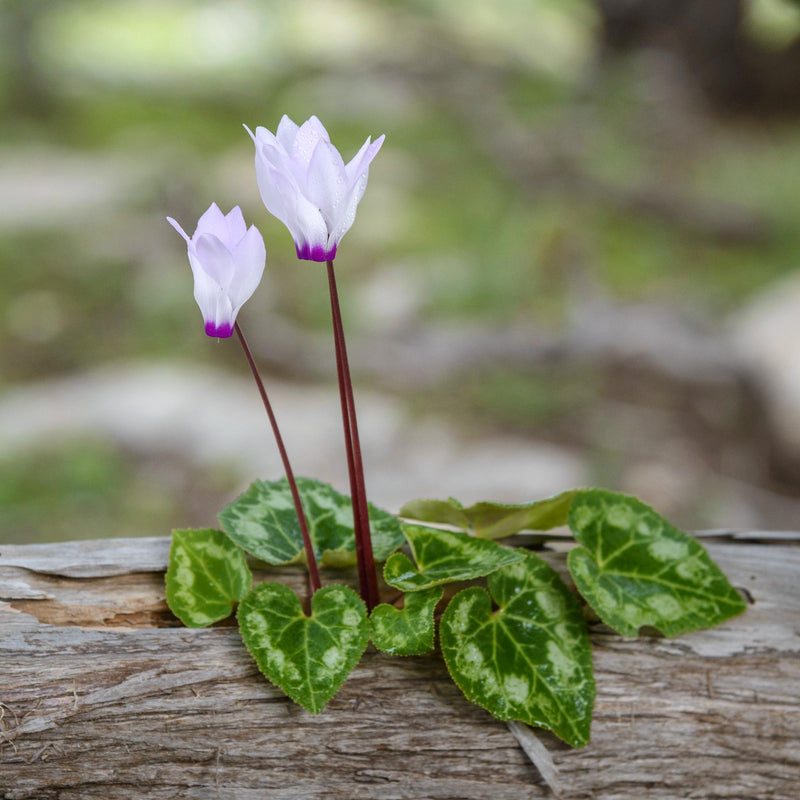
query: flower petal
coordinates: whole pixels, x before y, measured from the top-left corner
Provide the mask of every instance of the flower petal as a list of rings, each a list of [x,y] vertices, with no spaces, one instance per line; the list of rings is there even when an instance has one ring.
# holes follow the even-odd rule
[[[265,154],[260,142],[257,142],[255,162],[257,183],[263,202],[268,212],[289,227],[289,213],[284,193],[279,191],[274,178],[276,171]]]
[[[299,258],[324,261],[328,237],[327,225],[319,209],[298,191],[294,182],[278,171],[272,169],[270,176],[277,190],[282,196],[287,212],[286,224],[295,242]]]
[[[287,115],[284,115],[281,120],[276,131],[275,137],[287,153],[291,151],[293,144],[298,132],[299,128]]]
[[[227,225],[225,221],[225,216],[214,201],[199,219],[197,226],[192,238],[195,242],[200,234],[210,234],[215,236],[223,242],[227,240]]]
[[[264,242],[260,233],[255,226],[251,226],[232,253],[232,258],[236,265],[236,269],[228,290],[228,294],[235,313],[253,294],[261,281],[265,267],[266,253]]]
[[[347,188],[344,163],[337,149],[329,142],[322,140],[317,144],[308,167],[306,191],[309,200],[320,209],[329,230],[332,228],[337,217],[339,207],[345,197]]]
[[[380,149],[385,139],[385,135],[381,135],[376,141],[371,143],[369,137],[354,158],[345,167],[349,187],[354,186],[356,182],[368,167]]]
[[[226,225],[226,231],[227,239],[221,239],[231,252],[247,233],[247,226],[240,208],[237,204],[224,218]]]
[[[291,180],[297,187],[297,191],[303,194],[306,190],[308,165],[300,163],[294,160],[290,156],[277,141],[271,141],[263,136],[258,145],[258,154],[263,161]]]
[[[195,253],[190,250],[189,258],[194,278],[194,297],[201,311],[205,324],[205,330],[208,335],[221,337],[230,336],[233,328],[233,316],[230,301],[222,288],[205,269]]]
[[[307,126],[311,129],[315,131],[318,137],[326,141],[330,142],[330,137],[326,129],[319,119],[316,115],[312,115],[301,127]]]
[[[292,160],[297,164],[307,168],[319,140],[331,142],[327,131],[317,117],[313,116],[300,127],[289,151]]]
[[[367,168],[361,175],[359,180],[349,193],[344,203],[339,207],[337,216],[333,223],[330,235],[329,241],[331,245],[337,246],[346,232],[350,229],[355,220],[357,207],[365,191],[368,180],[369,171]]]
[[[177,222],[177,221],[170,217],[166,217],[169,224],[183,237],[187,244],[191,242],[190,238],[185,232],[181,226]]]
[[[235,272],[235,265],[230,251],[218,237],[212,234],[199,234],[193,242],[193,250],[198,263],[204,272],[220,287],[222,291],[227,292]]]

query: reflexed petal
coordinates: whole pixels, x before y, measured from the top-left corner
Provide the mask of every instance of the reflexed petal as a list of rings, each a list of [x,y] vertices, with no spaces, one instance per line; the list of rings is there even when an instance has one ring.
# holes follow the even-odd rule
[[[239,206],[235,206],[224,218],[226,223],[227,231],[227,239],[222,240],[225,245],[231,250],[238,244],[247,233],[247,227],[241,210]]]
[[[194,234],[192,238],[194,242],[200,234],[212,234],[225,243],[227,236],[227,225],[225,221],[225,216],[219,208],[216,203],[212,203],[204,214],[200,217]]]
[[[168,222],[184,239],[187,243],[187,244],[191,241],[189,236],[185,232],[181,226],[177,222],[177,221],[170,217],[166,217]]]
[[[325,141],[319,141],[315,149],[308,167],[307,180],[307,195],[310,201],[320,209],[329,229],[334,225],[338,209],[346,194],[346,180],[344,163],[338,151],[333,145]]]
[[[284,115],[281,120],[278,126],[275,137],[277,140],[287,152],[291,152],[291,150],[299,128],[287,115]]]
[[[227,292],[234,275],[236,268],[230,252],[223,242],[215,236],[210,234],[201,234],[195,238],[193,245],[194,253],[198,263],[202,269],[223,291]]]
[[[231,254],[236,265],[236,269],[228,290],[228,294],[235,312],[240,308],[242,304],[252,296],[261,281],[265,267],[266,253],[264,242],[260,232],[252,225]]]
[[[346,165],[345,170],[347,175],[348,185],[352,187],[368,167],[380,149],[385,139],[385,135],[381,135],[375,142],[371,143],[369,137],[353,159]]]

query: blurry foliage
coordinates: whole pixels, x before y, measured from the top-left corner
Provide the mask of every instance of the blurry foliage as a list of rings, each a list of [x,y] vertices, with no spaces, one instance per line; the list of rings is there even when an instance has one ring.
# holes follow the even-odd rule
[[[461,422],[466,431],[477,419],[498,429],[512,433],[535,434],[541,439],[560,442],[579,443],[584,432],[575,426],[574,420],[585,416],[594,404],[601,389],[603,378],[584,365],[571,371],[540,371],[535,374],[527,374],[507,369],[495,369],[461,378],[458,393],[442,388],[434,388],[415,399],[415,407],[420,413],[429,412],[447,414],[449,419]]]
[[[86,438],[62,441],[0,458],[0,542],[48,541],[152,535],[162,535],[179,526],[198,526],[214,518],[217,511],[232,495],[236,488],[235,477],[229,469],[221,468],[215,473],[159,456],[149,457],[98,439]]]
[[[159,471],[151,476],[136,467],[134,459],[102,442],[81,441],[66,443],[57,448],[30,452],[10,459],[0,460],[0,531],[14,533],[13,541],[55,541],[82,538],[106,538],[114,536],[134,536],[163,529],[165,525],[178,524],[180,502],[176,498],[175,487],[164,481],[164,474]]]
[[[23,226],[13,221],[17,197],[4,197],[0,206],[0,326],[0,387],[107,361],[141,357],[217,357],[204,343],[183,246],[163,220],[168,212],[189,228],[212,199],[227,207],[237,202],[264,233],[270,259],[260,310],[248,305],[242,317],[275,309],[309,327],[328,327],[327,301],[313,265],[296,262],[289,236],[261,207],[252,172],[252,146],[241,124],[275,126],[284,112],[299,120],[318,113],[347,158],[369,134],[387,133],[387,144],[373,167],[368,197],[341,251],[341,290],[346,299],[384,263],[402,263],[423,288],[422,316],[560,325],[577,277],[611,295],[699,307],[710,316],[727,312],[770,280],[795,268],[800,245],[795,177],[800,169],[799,123],[697,119],[660,96],[636,60],[602,68],[598,56],[599,16],[591,0],[543,0],[539,2],[306,0],[297,3],[187,0],[7,0],[0,8],[0,186],[9,165],[36,164],[40,152],[86,156],[86,181],[106,186],[91,165],[97,156],[139,165],[132,189],[119,188],[111,201],[87,208],[74,218],[53,221],[31,213]],[[101,535],[115,533],[160,533],[175,500],[133,473],[119,452],[90,442],[0,465],[1,536]],[[680,195],[711,204],[734,201],[768,222],[767,240],[726,244],[670,222],[616,207],[560,177],[567,173],[625,191],[645,184],[675,188]],[[516,428],[540,431],[588,403],[593,383],[497,373],[468,386],[458,403]],[[457,101],[429,76],[446,75],[478,109],[498,102],[529,130],[531,150],[542,165],[543,183],[524,187],[470,131]],[[747,25],[760,36],[784,36],[778,17],[800,27],[796,10],[777,0],[752,0]]]
[[[800,33],[800,2],[796,0],[750,0],[746,7],[745,24],[748,34],[762,45],[769,47],[783,47],[792,42]]]

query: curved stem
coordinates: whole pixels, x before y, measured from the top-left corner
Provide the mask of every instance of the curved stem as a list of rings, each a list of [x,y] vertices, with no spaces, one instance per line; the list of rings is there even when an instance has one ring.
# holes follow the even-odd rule
[[[265,388],[250,350],[245,339],[238,322],[236,322],[234,327],[256,383],[272,428],[292,496],[303,540],[309,574],[309,589],[312,596],[321,586],[320,577],[306,519],[296,482],[276,419]]]
[[[378,603],[379,597],[372,546],[363,465],[352,385],[333,263],[327,260],[327,268],[331,303],[339,387],[352,500],[357,561],[362,596],[370,612]]]

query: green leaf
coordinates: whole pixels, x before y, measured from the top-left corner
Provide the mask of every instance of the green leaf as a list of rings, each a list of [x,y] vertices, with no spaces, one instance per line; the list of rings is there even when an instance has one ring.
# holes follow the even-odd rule
[[[311,713],[319,713],[336,693],[360,659],[369,641],[369,628],[365,604],[351,588],[341,585],[329,585],[317,591],[312,597],[310,618],[304,613],[297,595],[285,585],[276,583],[263,583],[246,596],[240,605],[237,616],[241,634],[246,646],[266,678]]]
[[[514,719],[549,729],[572,746],[580,747],[588,742],[595,691],[589,638],[579,602],[552,568],[532,553],[525,553],[524,559],[492,574],[488,579],[488,592],[480,587],[467,588],[455,596],[442,616],[440,627],[440,643],[447,666],[455,682],[469,700],[485,708],[501,720]],[[499,608],[494,612],[489,592]]]
[[[637,499],[608,491],[596,489],[582,491],[574,498],[568,523],[581,546],[569,552],[568,560],[569,570],[580,592],[607,625],[625,636],[636,636],[642,626],[652,626],[668,636],[713,626],[744,611],[745,603],[698,541],[674,527],[652,509]]]
[[[455,498],[448,498],[447,500],[421,499],[411,501],[403,506],[399,512],[399,516],[412,520],[437,524],[445,524],[465,530],[471,530],[472,526],[469,518],[464,512],[464,508]]]
[[[393,655],[403,656],[418,655],[431,651],[434,647],[434,611],[444,592],[443,588],[435,587],[428,590],[408,593],[404,597],[404,606],[402,610],[388,604],[380,604],[373,609],[370,618],[371,638],[376,647],[383,652]]]
[[[521,560],[520,553],[489,541],[479,539],[467,534],[404,524],[402,528],[413,554],[417,566],[404,554],[396,553],[389,558],[384,566],[384,577],[387,583],[399,589],[410,592],[423,590],[442,584],[485,576],[506,565]]]
[[[233,610],[233,606],[251,589],[252,577],[246,563],[244,552],[227,538],[223,532],[212,529],[173,530],[166,581],[166,599],[171,610],[187,627],[204,627],[229,616]]]
[[[306,561],[300,529],[288,483],[285,478],[274,482],[256,481],[242,495],[219,514],[220,523],[230,538],[248,552],[268,563],[278,565]],[[329,485],[312,479],[298,478],[297,482],[318,562],[330,566],[348,566],[356,563],[352,508],[349,497],[338,492]],[[370,504],[368,508],[371,525],[373,551],[376,561],[383,561],[404,542],[399,522],[394,515],[376,508]]]
[[[405,505],[399,512],[399,516],[424,522],[446,524],[473,532],[476,536],[486,539],[497,539],[510,536],[524,530],[546,530],[566,524],[570,504],[577,490],[570,490],[550,498],[523,504],[509,504],[480,502],[466,508],[451,498],[447,500],[416,500]]]

